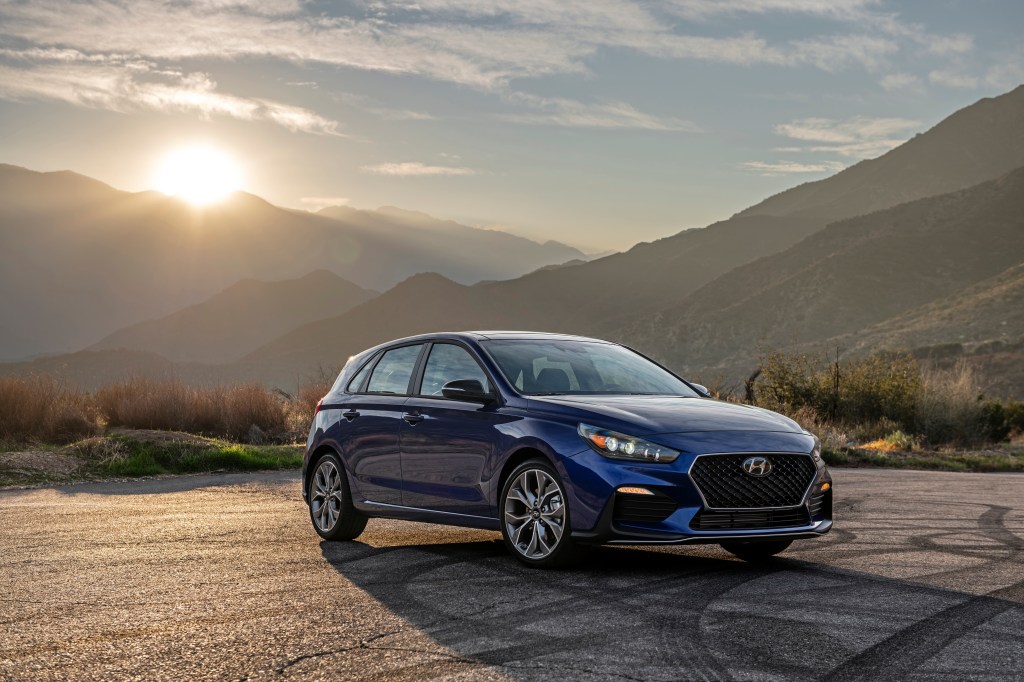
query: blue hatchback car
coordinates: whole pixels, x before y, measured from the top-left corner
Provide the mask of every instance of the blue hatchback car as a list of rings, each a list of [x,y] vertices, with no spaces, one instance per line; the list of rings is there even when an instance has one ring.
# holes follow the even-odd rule
[[[328,540],[351,540],[361,533],[370,517],[386,517],[499,530],[511,554],[528,565],[546,567],[565,565],[580,557],[585,546],[607,543],[632,544],[717,543],[742,559],[757,560],[782,552],[793,540],[821,536],[832,528],[832,482],[815,437],[788,418],[770,411],[711,399],[703,387],[685,381],[648,358],[622,345],[582,337],[530,332],[463,332],[430,334],[388,342],[351,358],[318,406],[308,439],[303,470],[303,492],[316,533]]]

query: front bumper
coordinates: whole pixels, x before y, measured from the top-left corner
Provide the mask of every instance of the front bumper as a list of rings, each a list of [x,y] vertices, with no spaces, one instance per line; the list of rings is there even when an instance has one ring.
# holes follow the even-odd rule
[[[573,540],[588,544],[690,544],[814,538],[828,533],[833,526],[831,477],[824,466],[815,467],[812,481],[797,504],[783,507],[747,507],[735,509],[710,508],[689,472],[697,457],[714,455],[684,455],[671,466],[611,461],[596,453],[588,452],[575,456],[565,465],[573,484],[570,506]],[[623,486],[641,487],[654,492],[653,496],[632,495],[616,492]],[[827,483],[827,491],[820,490]]]

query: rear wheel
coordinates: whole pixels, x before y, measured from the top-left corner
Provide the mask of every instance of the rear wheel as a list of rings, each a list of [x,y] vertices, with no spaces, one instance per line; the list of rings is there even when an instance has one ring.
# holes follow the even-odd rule
[[[361,534],[367,523],[367,516],[358,511],[353,505],[349,486],[346,474],[337,456],[331,452],[322,456],[317,460],[310,483],[309,496],[309,509],[314,528],[321,537],[328,540],[352,540]]]
[[[503,486],[501,498],[502,523],[501,530],[506,545],[513,556],[529,566],[545,568],[563,567],[575,563],[582,557],[583,551],[570,537],[569,513],[564,487],[556,471],[545,460],[531,459],[518,466],[509,476]]]
[[[752,542],[733,542],[721,543],[722,548],[745,561],[752,562],[764,561],[782,552],[792,544],[792,540],[778,540],[776,541]]]

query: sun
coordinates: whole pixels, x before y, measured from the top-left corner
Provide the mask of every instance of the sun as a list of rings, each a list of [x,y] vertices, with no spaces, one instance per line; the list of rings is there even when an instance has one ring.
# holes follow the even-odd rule
[[[177,149],[169,153],[158,162],[152,178],[152,186],[157,190],[171,196],[179,197],[193,204],[202,206],[219,201],[241,188],[242,182],[241,168],[230,155],[214,147],[205,145],[194,145]]]

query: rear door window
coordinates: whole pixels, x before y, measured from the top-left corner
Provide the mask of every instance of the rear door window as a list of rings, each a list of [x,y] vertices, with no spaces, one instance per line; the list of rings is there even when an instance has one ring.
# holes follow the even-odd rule
[[[404,346],[386,351],[374,368],[366,390],[371,393],[400,394],[408,394],[410,380],[412,376],[423,344]]]

